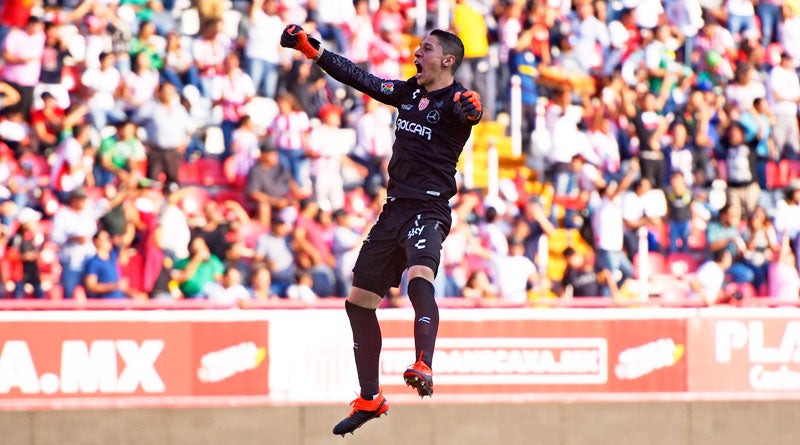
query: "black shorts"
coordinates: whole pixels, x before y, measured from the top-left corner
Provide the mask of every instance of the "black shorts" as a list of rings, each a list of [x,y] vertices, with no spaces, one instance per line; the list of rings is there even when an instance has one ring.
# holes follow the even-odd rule
[[[389,288],[399,286],[404,269],[417,265],[427,266],[436,273],[439,265],[442,243],[449,232],[451,225],[451,211],[447,202],[389,198],[377,220],[363,244],[353,270],[354,274],[353,286],[384,296]]]

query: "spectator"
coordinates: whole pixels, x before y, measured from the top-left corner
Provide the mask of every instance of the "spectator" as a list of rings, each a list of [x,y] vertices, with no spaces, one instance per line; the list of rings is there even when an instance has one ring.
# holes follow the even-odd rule
[[[767,100],[763,98],[757,98],[753,101],[752,108],[747,109],[742,113],[739,121],[745,129],[745,139],[751,141],[755,140],[756,168],[757,182],[762,190],[767,190],[767,177],[766,173],[768,161],[777,159],[772,137],[772,127],[771,122],[774,118],[768,104]]]
[[[508,235],[503,227],[502,216],[495,207],[488,207],[485,211],[485,220],[479,225],[478,232],[483,246],[491,252],[491,254],[505,256],[509,255]]]
[[[38,95],[46,91],[53,95],[56,99],[60,108],[68,108],[71,102],[68,89],[62,84],[65,60],[70,54],[65,42],[61,38],[61,26],[51,22],[45,22],[45,44],[42,55],[39,82],[34,92]]]
[[[528,290],[536,286],[539,278],[535,265],[524,253],[524,244],[521,239],[511,237],[508,241],[508,255],[492,254],[493,282],[497,285],[499,297],[508,302],[526,304],[528,300]]]
[[[258,161],[250,171],[248,175],[245,190],[248,199],[255,207],[257,218],[264,226],[268,227],[272,220],[272,214],[290,206],[300,197],[299,189],[292,178],[291,173],[280,164],[277,149],[268,143],[261,145]]]
[[[320,215],[325,211],[321,209],[319,203],[312,199],[303,199],[300,203],[298,215],[294,225],[293,244],[298,265],[304,270],[308,271],[312,274],[315,294],[322,296],[330,296],[335,294],[335,278],[334,269],[336,265],[336,261],[327,238],[326,229],[320,221]]]
[[[191,52],[183,46],[180,35],[173,31],[168,34],[166,38],[166,51],[164,57],[164,66],[161,72],[162,78],[176,86],[177,90],[182,92],[185,86],[191,85],[201,91],[198,68],[193,59]]]
[[[222,122],[221,126],[223,134],[224,146],[223,159],[231,154],[232,135],[245,113],[245,106],[256,94],[255,88],[251,79],[239,66],[239,57],[234,52],[225,57],[223,64],[223,72],[215,78],[212,84],[212,95],[215,105],[221,106],[222,112]]]
[[[202,29],[200,36],[193,41],[192,50],[191,48],[193,58],[198,68],[200,76],[201,91],[205,97],[211,99],[213,96],[213,89],[212,85],[215,77],[221,75],[223,68],[223,63],[225,58],[230,51],[232,46],[231,39],[221,32],[222,28],[222,21],[218,19],[212,19],[205,23]]]
[[[673,172],[670,177],[671,187],[666,196],[668,209],[669,241],[669,252],[685,252],[689,250],[689,238],[691,234],[692,208],[693,199],[691,191],[687,186],[684,175],[680,172]]]
[[[649,203],[652,199],[652,195],[649,195],[654,188],[647,178],[643,177],[634,182],[630,191],[625,192],[622,196],[622,204],[621,208],[624,226],[623,235],[625,248],[629,258],[633,258],[637,251],[638,235],[639,230],[649,230],[651,226],[659,225],[662,222],[657,218],[650,216],[649,211],[652,207]]]
[[[619,292],[613,275],[610,270],[603,268],[598,268],[588,260],[587,255],[576,252],[574,248],[568,247],[563,253],[567,266],[561,284],[561,297],[568,299],[575,297],[588,297],[611,296],[616,298]]]
[[[140,53],[145,53],[149,59],[149,66],[156,70],[161,70],[164,65],[163,54],[160,53],[164,48],[159,49],[153,42],[154,38],[158,38],[157,31],[154,23],[147,21],[143,21],[139,26],[139,33],[130,40],[129,47],[130,58],[135,61]]]
[[[44,26],[40,18],[35,16],[30,16],[23,28],[13,28],[7,35],[3,44],[3,54],[4,66],[2,72],[2,80],[13,86],[20,93],[20,102],[15,105],[16,109],[22,112],[26,119],[29,117],[33,101],[34,87],[38,82],[41,69],[46,37],[44,31]]]
[[[489,49],[488,36],[488,28],[484,14],[465,0],[456,0],[452,15],[451,31],[461,39],[464,45],[464,57],[461,68],[458,72],[457,80],[466,88],[481,92],[490,100],[484,100],[484,112],[486,116],[492,117],[494,106],[490,97],[487,83],[489,71],[488,53]]]
[[[294,95],[287,92],[278,95],[276,100],[278,107],[279,113],[271,123],[267,130],[271,140],[278,150],[280,162],[284,169],[290,172],[296,184],[303,189],[311,189],[310,165],[306,155],[306,150],[308,142],[308,137],[311,127],[308,115]]]
[[[216,303],[227,304],[235,304],[241,301],[249,300],[251,297],[249,290],[242,284],[242,277],[240,271],[234,267],[227,267],[223,275],[221,282],[221,292],[214,292],[209,294],[209,300]]]
[[[775,255],[780,251],[780,244],[778,243],[776,231],[768,219],[767,214],[763,207],[757,207],[755,211],[747,221],[747,226],[744,230],[742,236],[746,246],[743,255],[745,264],[753,271],[754,277],[753,285],[758,291],[767,281],[769,264],[775,260]]]
[[[658,115],[658,110],[662,109],[666,102],[666,95],[672,83],[672,77],[667,77],[663,82],[660,96],[646,91],[641,97],[638,108],[632,113],[628,109],[628,116],[633,119],[633,123],[639,142],[639,151],[638,155],[642,177],[649,180],[650,184],[659,188],[663,186],[665,181],[667,168],[664,154],[661,148],[661,138],[666,134],[670,123],[669,118]]]
[[[191,234],[186,215],[182,210],[179,205],[183,198],[190,189],[182,189],[177,182],[167,182],[163,188],[164,202],[158,214],[156,238],[157,244],[160,248],[173,262],[188,257],[190,253],[188,247],[191,241]]]
[[[800,129],[797,122],[798,108],[800,101],[800,83],[793,59],[789,53],[785,52],[781,56],[781,63],[771,69],[768,84],[768,91],[775,120],[773,128],[773,136],[777,153],[782,157],[793,159],[800,159]]]
[[[17,217],[20,226],[17,232],[10,240],[9,246],[15,248],[19,254],[22,265],[22,275],[20,280],[15,283],[14,294],[15,298],[20,299],[24,297],[26,284],[32,286],[34,298],[41,299],[44,295],[40,281],[39,256],[44,240],[44,235],[38,232],[36,228],[42,214],[30,208],[22,208]]]
[[[373,28],[372,17],[369,8],[369,0],[354,0],[355,15],[349,21],[347,26],[351,35],[350,50],[350,60],[369,72],[369,56],[370,48],[376,38],[376,34]]]
[[[670,142],[664,149],[668,162],[668,169],[670,178],[677,173],[681,175],[688,186],[693,185],[694,176],[693,172],[694,164],[694,155],[695,149],[688,143],[688,135],[686,126],[683,121],[677,121],[672,123],[670,134]]]
[[[142,122],[145,126],[147,137],[147,144],[149,149],[147,163],[147,177],[157,181],[161,180],[160,175],[164,173],[166,182],[177,182],[181,157],[188,146],[193,129],[189,114],[179,101],[175,86],[165,81],[158,88],[156,99],[149,102],[140,110],[134,118],[135,122]]]
[[[603,56],[610,44],[609,32],[605,22],[601,22],[595,15],[595,11],[592,0],[580,0],[575,3],[575,9],[572,27],[575,31],[577,42],[575,51],[582,63],[583,71],[588,72],[594,69],[599,69],[603,64]]]
[[[286,293],[288,299],[301,301],[307,303],[314,303],[319,298],[313,289],[314,281],[311,273],[301,269],[295,273],[295,282],[288,287]]]
[[[118,257],[119,253],[112,243],[110,234],[104,230],[99,230],[93,238],[96,254],[87,260],[83,280],[88,298],[99,299],[121,299],[127,297],[128,285],[127,280],[122,278],[120,272],[120,266]]]
[[[343,111],[340,107],[328,104],[322,108],[319,115],[322,124],[312,130],[309,136],[308,145],[311,161],[311,174],[315,200],[319,203],[322,208],[329,210],[344,207],[344,188],[343,167],[357,167],[362,178],[366,176],[366,169],[352,160],[349,155],[353,147],[346,137],[344,137],[341,127],[341,119]]]
[[[43,191],[43,187],[39,185],[39,176],[34,173],[34,165],[30,160],[20,162],[20,171],[18,175],[8,177],[8,189],[11,194],[11,199],[19,210],[28,207],[41,210],[41,198]]]
[[[724,248],[712,251],[711,258],[702,264],[698,269],[694,279],[690,283],[692,295],[700,298],[705,304],[709,306],[724,302],[731,297],[725,294],[724,290],[726,270],[729,270],[732,264],[732,256],[730,250]]]
[[[45,91],[40,95],[44,106],[40,109],[32,111],[30,120],[38,143],[38,152],[45,153],[55,148],[58,144],[63,131],[72,127],[82,121],[84,116],[88,111],[87,107],[82,105],[66,110],[60,107],[58,102],[54,96],[49,92]]]
[[[278,13],[281,5],[278,0],[254,0],[250,6],[247,33],[247,40],[244,51],[249,75],[255,87],[257,93],[272,98],[276,96],[281,58],[280,54],[279,37],[281,32],[285,25]]]
[[[778,34],[778,30],[782,19],[781,8],[784,2],[783,0],[766,0],[757,2],[755,6],[755,12],[759,19],[760,24],[761,38],[760,42],[763,47],[767,47],[772,43],[776,41]]]
[[[614,275],[619,289],[627,278],[633,277],[633,266],[628,256],[634,253],[624,251],[624,243],[623,230],[624,226],[622,206],[620,195],[628,189],[639,169],[637,160],[632,160],[628,171],[618,185],[613,182],[598,190],[601,198],[600,202],[592,213],[591,220],[591,225],[595,239],[594,244],[596,255],[597,266],[603,269],[609,269]]]
[[[248,173],[254,165],[260,153],[259,146],[259,136],[252,118],[248,115],[244,115],[239,122],[238,128],[233,132],[231,144],[231,148],[234,164],[235,184],[243,184],[246,179]]]
[[[206,298],[214,300],[220,298],[220,294],[224,291],[220,285],[225,269],[221,260],[210,252],[208,246],[201,237],[193,237],[189,244],[189,257],[175,261],[172,278],[179,283],[179,288],[186,299],[202,299]]]
[[[137,111],[146,104],[152,102],[159,85],[160,76],[157,70],[151,66],[151,57],[145,52],[139,52],[133,59],[132,70],[124,73],[122,77],[122,91],[121,96],[123,109],[128,116],[132,116]]]
[[[478,269],[471,272],[467,279],[462,292],[464,298],[475,300],[489,300],[497,298],[497,291],[490,281],[486,271]]]
[[[137,136],[137,125],[131,121],[124,121],[118,125],[116,134],[102,140],[98,154],[99,163],[95,176],[96,185],[100,186],[117,181],[127,183],[140,179],[142,168],[146,161],[146,154],[144,146]]]
[[[81,77],[81,82],[88,95],[87,103],[92,122],[95,128],[99,130],[103,129],[108,123],[115,124],[125,119],[125,114],[117,103],[117,99],[121,97],[122,89],[122,76],[120,72],[115,66],[116,58],[113,53],[104,52],[99,55],[99,66],[87,69]]]
[[[756,167],[756,147],[758,143],[757,138],[750,141],[745,140],[746,129],[740,122],[734,121],[728,126],[722,147],[727,168],[727,203],[740,213],[749,217],[754,211],[758,203],[761,190],[757,182]]]
[[[271,275],[269,269],[264,265],[254,267],[251,280],[251,286],[252,298],[257,301],[265,301],[277,298],[277,295],[271,290]]]
[[[387,107],[365,95],[364,100],[364,113],[356,120],[356,145],[351,154],[351,158],[365,167],[368,172],[363,186],[369,195],[374,196],[382,188],[386,187],[388,178],[388,161],[391,156],[393,142],[394,138],[391,130],[392,122],[392,113]]]
[[[231,200],[227,200],[220,204],[213,200],[205,203],[203,219],[204,225],[192,229],[192,236],[203,238],[212,254],[220,258],[223,262],[227,262],[230,249],[234,246],[233,238],[234,232],[249,220],[249,216],[239,203]]]
[[[721,249],[726,249],[730,252],[731,263],[726,271],[726,273],[732,276],[732,281],[736,283],[753,283],[755,278],[753,273],[747,265],[739,261],[746,249],[746,245],[742,238],[741,230],[741,216],[740,209],[726,204],[719,212],[717,221],[710,222],[706,230],[707,247],[712,252]]]
[[[349,214],[346,210],[338,209],[333,212],[334,227],[331,248],[335,261],[334,271],[336,278],[337,286],[336,295],[340,296],[349,295],[352,275],[352,270],[364,237],[361,230],[356,227],[354,221],[357,216]]]
[[[322,38],[332,42],[336,51],[346,57],[350,56],[350,36],[348,31],[347,24],[355,15],[355,9],[352,1],[328,0],[317,0],[311,4],[316,4],[315,13],[317,28]]]
[[[78,188],[69,193],[66,205],[60,208],[53,217],[52,230],[50,236],[51,240],[59,246],[58,255],[62,270],[60,281],[65,298],[72,298],[74,290],[82,281],[87,260],[95,255],[96,250],[91,238],[97,233],[97,221],[108,209],[93,202],[91,204],[87,203],[87,194],[83,188]]]
[[[84,124],[75,126],[65,132],[66,137],[59,145],[55,152],[55,159],[51,173],[51,185],[61,201],[65,202],[72,192],[86,185],[87,176],[91,175],[91,168],[84,163],[84,149],[90,142],[90,127]]]
[[[270,232],[263,235],[258,240],[255,251],[254,260],[256,267],[263,265],[268,269],[271,277],[271,283],[270,292],[282,298],[286,298],[286,291],[293,282],[297,267],[292,233],[295,217],[292,207],[288,207],[273,216]]]

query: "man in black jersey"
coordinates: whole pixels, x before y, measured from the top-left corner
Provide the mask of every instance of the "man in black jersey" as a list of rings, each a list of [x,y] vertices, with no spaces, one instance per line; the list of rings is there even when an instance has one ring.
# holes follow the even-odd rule
[[[477,92],[467,90],[454,80],[454,73],[463,60],[464,48],[459,37],[446,31],[434,30],[424,39],[414,54],[417,74],[406,81],[381,79],[366,72],[345,58],[326,50],[297,25],[288,25],[281,36],[281,45],[298,50],[315,62],[333,78],[397,109],[396,136],[389,165],[388,197],[381,214],[365,240],[354,268],[353,286],[345,305],[353,333],[355,359],[361,391],[360,396],[352,402],[353,412],[333,428],[333,434],[351,433],[366,422],[387,412],[388,406],[379,386],[379,359],[382,341],[376,310],[389,288],[399,285],[403,271],[408,268],[408,295],[415,312],[414,332],[417,362],[405,371],[403,380],[422,397],[433,393],[431,366],[439,319],[433,283],[440,259],[441,246],[451,226],[449,199],[456,194],[456,163],[473,127],[482,118],[482,106]]]

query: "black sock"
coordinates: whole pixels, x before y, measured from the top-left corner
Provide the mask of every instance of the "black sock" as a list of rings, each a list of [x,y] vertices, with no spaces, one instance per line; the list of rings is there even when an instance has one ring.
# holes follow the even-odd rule
[[[420,359],[431,368],[432,360],[439,323],[439,313],[437,304],[434,297],[434,287],[432,283],[421,277],[415,277],[408,282],[408,295],[415,312],[414,334],[416,349],[416,359]]]
[[[357,368],[358,378],[361,389],[361,396],[370,401],[379,391],[379,358],[382,345],[382,340],[380,328],[377,318],[375,309],[368,309],[345,301],[345,309],[348,316],[353,334],[355,363]]]

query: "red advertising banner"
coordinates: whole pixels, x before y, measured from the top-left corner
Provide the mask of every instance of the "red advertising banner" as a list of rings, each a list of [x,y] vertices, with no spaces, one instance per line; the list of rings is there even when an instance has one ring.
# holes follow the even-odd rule
[[[800,316],[773,311],[769,312],[760,311],[751,315],[745,316],[739,312],[716,316],[712,313],[704,313],[696,322],[690,323],[689,336],[689,390],[701,392],[746,392],[780,393],[800,391]]]
[[[673,392],[686,390],[685,319],[673,319],[569,320],[442,320],[434,360],[436,391],[451,393],[530,392]],[[381,366],[381,381],[388,386],[395,382],[402,384],[397,377],[415,357],[410,321],[387,320],[381,324],[384,336]]]
[[[127,396],[148,397],[207,395],[263,395],[267,393],[267,322],[203,322],[97,321],[13,321],[0,323],[0,399],[41,398],[47,399],[68,398],[102,398]]]

